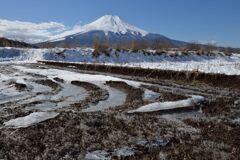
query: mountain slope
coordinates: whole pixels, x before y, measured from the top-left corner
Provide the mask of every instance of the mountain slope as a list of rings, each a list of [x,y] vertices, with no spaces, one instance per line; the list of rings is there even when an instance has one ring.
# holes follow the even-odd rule
[[[47,42],[41,43],[41,45],[53,45],[61,47],[67,45],[72,47],[81,46],[85,46],[89,47],[93,46],[94,42],[98,41],[99,42],[109,43],[110,45],[123,44],[123,45],[128,44],[134,41],[139,41],[144,42],[150,45],[154,44],[156,42],[168,44],[177,47],[182,46],[187,44],[184,42],[173,40],[162,35],[149,33],[148,32],[131,25],[122,20],[117,16],[106,15],[91,23],[80,27],[76,27],[74,30],[66,32],[62,34]]]

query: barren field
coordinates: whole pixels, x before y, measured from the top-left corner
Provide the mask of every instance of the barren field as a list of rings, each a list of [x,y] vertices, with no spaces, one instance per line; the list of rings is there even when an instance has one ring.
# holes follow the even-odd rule
[[[114,67],[52,63],[43,62],[36,64],[0,64],[0,159],[86,159],[90,160],[101,159],[128,159],[132,160],[143,159],[147,160],[158,159],[240,159],[240,97],[239,76],[233,76],[187,72],[167,71]]]

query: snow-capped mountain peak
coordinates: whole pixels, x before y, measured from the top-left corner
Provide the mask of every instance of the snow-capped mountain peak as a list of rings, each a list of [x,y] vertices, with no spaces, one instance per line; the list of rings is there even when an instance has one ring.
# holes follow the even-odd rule
[[[47,45],[51,44],[55,46],[59,46],[59,47],[67,45],[73,47],[83,46],[92,47],[96,40],[102,42],[106,42],[106,41],[110,44],[114,45],[119,44],[126,44],[130,43],[134,41],[141,41],[146,42],[150,45],[155,43],[156,41],[171,44],[177,47],[186,45],[185,42],[173,40],[162,35],[158,34],[149,33],[141,29],[129,24],[121,19],[120,17],[111,15],[106,15],[102,17],[91,23],[81,26],[77,26],[73,27],[73,29],[66,31],[59,35],[55,36],[47,42],[39,43],[42,45]]]
[[[101,17],[95,21],[82,27],[83,31],[86,32],[92,31],[94,30],[98,30],[103,31],[107,34],[108,32],[119,33],[123,34],[130,33],[135,35],[139,35],[144,36],[148,34],[149,33],[143,30],[133,26],[129,24],[122,20],[119,16],[106,15],[102,17]]]
[[[109,32],[124,34],[129,33],[135,35],[142,36],[142,37],[148,34],[149,33],[145,31],[129,24],[122,20],[120,17],[111,15],[107,15],[100,17],[100,18],[93,22],[82,26],[76,26],[71,30],[63,32],[63,33],[56,36],[54,36],[49,40],[52,42],[63,40],[64,40],[66,36],[73,35],[78,35],[93,31],[103,31],[105,34],[107,36]]]

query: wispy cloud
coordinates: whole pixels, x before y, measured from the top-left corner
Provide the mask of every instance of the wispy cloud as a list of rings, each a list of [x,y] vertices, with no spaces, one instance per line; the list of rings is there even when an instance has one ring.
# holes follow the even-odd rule
[[[48,40],[52,37],[61,33],[66,30],[67,27],[64,24],[56,22],[33,23],[29,22],[17,21],[12,21],[0,19],[0,37],[6,37],[6,38],[18,40],[27,42],[32,43],[36,43]]]

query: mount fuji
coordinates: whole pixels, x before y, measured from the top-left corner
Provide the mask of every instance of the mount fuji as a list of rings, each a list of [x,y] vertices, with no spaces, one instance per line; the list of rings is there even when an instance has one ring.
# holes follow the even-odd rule
[[[175,47],[179,47],[188,44],[185,42],[174,40],[171,39],[159,34],[153,34],[129,24],[121,19],[120,17],[116,16],[108,15],[104,15],[106,16],[101,17],[95,21],[89,24],[82,26],[75,27],[73,30],[65,32],[57,36],[46,42],[40,43],[40,45],[53,45],[58,47],[62,47],[66,45],[73,47],[84,46],[89,47],[93,46],[94,42],[97,40],[100,42],[107,42],[112,45],[117,44],[128,44],[134,41],[138,41],[145,42],[148,44],[152,44],[156,42],[161,42],[166,44],[170,44]]]

